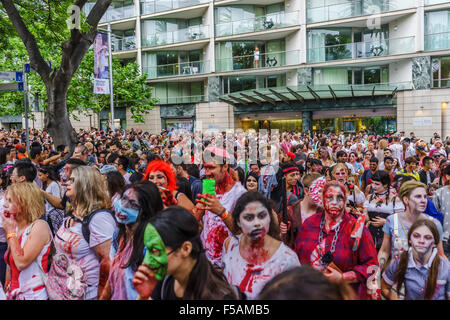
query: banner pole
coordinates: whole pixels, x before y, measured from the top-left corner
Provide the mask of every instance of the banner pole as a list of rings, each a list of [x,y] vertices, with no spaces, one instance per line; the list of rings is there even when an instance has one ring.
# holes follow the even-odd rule
[[[110,94],[110,104],[111,122],[111,126],[113,131],[115,130],[114,117],[114,108],[113,87],[113,67],[112,63],[111,42],[111,27],[109,22],[108,24],[108,42],[109,62],[109,74]]]

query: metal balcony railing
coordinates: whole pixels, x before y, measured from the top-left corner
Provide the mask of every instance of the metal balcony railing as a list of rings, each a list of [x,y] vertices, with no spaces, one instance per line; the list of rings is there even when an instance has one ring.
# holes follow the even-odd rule
[[[286,13],[284,12],[270,14],[252,19],[247,19],[235,21],[221,23],[215,24],[215,33],[216,37],[236,35],[239,34],[255,32],[274,29],[290,27],[291,26],[299,25],[299,14],[298,10],[293,12]]]

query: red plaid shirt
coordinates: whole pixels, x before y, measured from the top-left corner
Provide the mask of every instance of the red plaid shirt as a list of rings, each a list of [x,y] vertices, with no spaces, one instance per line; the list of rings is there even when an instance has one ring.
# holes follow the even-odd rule
[[[372,237],[369,231],[365,225],[358,249],[355,252],[352,250],[355,239],[350,237],[356,219],[349,214],[345,213],[340,223],[340,227],[337,241],[333,255],[333,262],[344,272],[355,271],[359,283],[351,284],[358,294],[360,299],[367,299],[367,290],[366,283],[367,279],[372,273],[368,266],[378,266],[377,253]],[[312,254],[318,245],[320,224],[322,213],[317,213],[305,220],[302,225],[296,238],[294,250],[297,254],[302,265],[312,265]],[[325,249],[324,253],[329,251],[336,231],[332,228],[328,233],[323,229],[323,236],[325,243]]]

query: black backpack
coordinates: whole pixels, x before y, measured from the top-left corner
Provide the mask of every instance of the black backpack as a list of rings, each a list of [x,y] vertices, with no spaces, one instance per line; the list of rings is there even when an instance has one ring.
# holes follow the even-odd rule
[[[84,238],[89,245],[90,241],[90,231],[89,226],[90,222],[94,216],[98,213],[102,211],[105,211],[111,214],[115,222],[115,214],[113,211],[106,209],[99,209],[92,212],[81,221],[82,225],[82,233]]]
[[[115,215],[113,211],[106,209],[102,208],[104,209],[99,209],[95,210],[88,215],[83,218],[83,220],[80,220],[76,218],[72,215],[69,216],[76,221],[81,223],[82,225],[82,234],[84,238],[89,245],[90,241],[90,231],[89,226],[90,222],[95,215],[100,212],[105,211],[111,214],[115,222]],[[67,220],[68,221],[71,219]]]

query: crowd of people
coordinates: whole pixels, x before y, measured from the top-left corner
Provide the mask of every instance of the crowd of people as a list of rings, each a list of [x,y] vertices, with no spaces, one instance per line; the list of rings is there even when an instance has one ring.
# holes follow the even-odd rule
[[[450,137],[442,140],[437,133],[428,141],[403,132],[374,135],[366,131],[351,134],[327,132],[315,133],[283,132],[274,140],[274,131],[262,136],[254,132],[215,132],[201,135],[164,130],[157,135],[139,130],[100,130],[93,128],[77,132],[78,141],[76,146],[56,145],[46,130],[30,130],[28,151],[25,130],[0,131],[0,299],[17,300],[180,300],[187,299],[238,300],[271,299],[275,300],[308,299],[347,300],[450,299]]]

